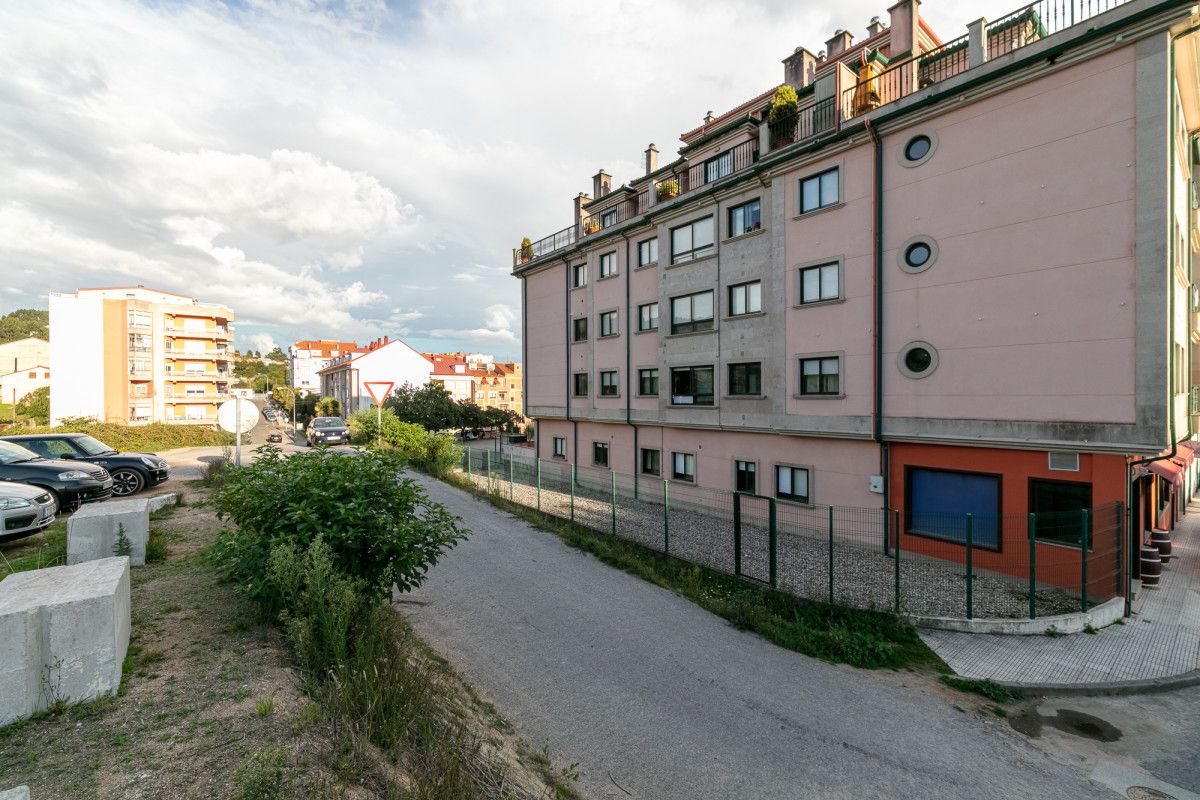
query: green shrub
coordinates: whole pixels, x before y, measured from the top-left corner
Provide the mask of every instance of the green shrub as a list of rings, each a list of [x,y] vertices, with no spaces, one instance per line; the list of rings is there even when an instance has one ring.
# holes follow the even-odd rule
[[[386,407],[377,415],[377,411],[368,409],[361,410],[350,417],[349,422],[352,443],[368,446],[380,443],[396,449],[408,457],[409,461],[419,468],[435,475],[445,475],[462,460],[461,452],[452,434],[428,432],[420,425],[400,421],[393,408]],[[382,422],[382,436],[380,436],[380,422]]]
[[[54,427],[44,426],[20,429],[22,434],[65,433],[82,433],[90,435],[117,450],[140,452],[159,452],[171,449],[187,447],[223,445],[233,443],[233,434],[197,425],[170,425],[161,423],[133,426],[99,422],[93,418],[67,418]]]
[[[779,86],[774,93],[769,113],[769,122],[773,123],[796,114],[798,109],[798,95],[794,88],[785,84]]]
[[[335,568],[361,583],[361,592],[369,597],[387,598],[394,583],[402,592],[418,586],[440,555],[466,536],[466,530],[441,505],[430,501],[417,483],[400,476],[405,460],[393,451],[365,451],[349,454],[323,448],[286,457],[278,447],[259,447],[257,459],[252,465],[231,469],[209,499],[221,518],[230,518],[238,527],[219,536],[213,551],[219,568],[252,598],[264,604],[269,612],[284,609],[284,600],[268,569],[271,553],[278,545],[291,543],[304,550],[320,536],[329,546]]]
[[[41,387],[25,395],[16,405],[16,412],[18,416],[29,418],[42,425],[48,424],[50,412],[50,387]]]

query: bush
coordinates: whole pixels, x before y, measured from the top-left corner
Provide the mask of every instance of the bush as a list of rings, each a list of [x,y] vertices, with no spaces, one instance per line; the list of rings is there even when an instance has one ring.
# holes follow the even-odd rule
[[[41,387],[24,396],[16,405],[16,411],[19,416],[29,418],[42,425],[48,424],[50,413],[50,387]]]
[[[329,547],[335,568],[360,583],[360,591],[368,597],[387,598],[394,583],[403,592],[422,584],[426,572],[444,552],[467,535],[458,518],[430,500],[416,483],[399,475],[404,465],[403,457],[391,451],[362,451],[351,455],[322,448],[286,458],[279,448],[267,445],[258,449],[258,458],[252,465],[231,469],[209,499],[221,518],[229,517],[238,529],[221,533],[213,550],[217,563],[226,576],[237,581],[248,596],[263,603],[270,612],[285,608],[283,593],[268,569],[271,552],[280,545],[292,544],[304,550],[320,536]]]
[[[140,452],[159,452],[175,448],[224,445],[233,443],[233,434],[201,426],[187,425],[169,425],[161,423],[133,426],[99,422],[93,418],[67,418],[55,427],[43,426],[20,430],[21,434],[67,433],[82,433],[87,434],[118,450]]]
[[[380,443],[400,451],[417,467],[435,475],[445,475],[462,460],[461,451],[451,434],[427,432],[421,425],[401,422],[393,408],[385,407],[379,414],[374,410],[366,409],[355,413],[349,420],[352,443],[369,446]],[[382,424],[382,437],[380,433],[380,420]]]
[[[340,415],[340,403],[336,398],[323,396],[314,402],[314,412],[316,416],[322,416],[331,417]]]
[[[768,120],[771,124],[796,114],[798,110],[798,96],[794,88],[785,84],[779,86],[775,91],[771,105]]]

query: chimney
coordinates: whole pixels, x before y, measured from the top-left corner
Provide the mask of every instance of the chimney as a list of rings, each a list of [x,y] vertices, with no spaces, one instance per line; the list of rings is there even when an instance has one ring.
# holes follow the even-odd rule
[[[839,28],[830,39],[826,42],[828,53],[830,58],[834,58],[844,52],[850,47],[853,37],[849,32]]]
[[[882,32],[885,28],[881,22],[879,16],[872,17],[867,27],[867,34],[868,38],[873,37]]]
[[[826,61],[827,57],[826,50],[823,49],[818,52],[817,57],[817,62],[822,63]]]
[[[645,158],[646,174],[650,174],[654,172],[658,169],[658,162],[659,152],[654,143],[650,143],[648,147],[645,151]]]
[[[383,343],[384,345],[388,344],[389,340],[389,338],[386,334],[383,338]]]
[[[901,0],[888,9],[890,16],[890,35],[889,52],[896,54],[907,53],[913,51],[917,38],[917,31],[919,16],[918,8],[920,0]]]
[[[584,204],[590,201],[591,197],[585,193],[580,192],[574,200],[574,218],[577,223],[585,217],[586,215],[584,208]]]
[[[598,199],[608,194],[611,190],[611,177],[602,167],[593,178],[593,196]]]
[[[792,55],[782,61],[785,67],[784,76],[784,83],[798,90],[810,84],[813,78],[817,61],[817,57],[802,47],[797,47]]]

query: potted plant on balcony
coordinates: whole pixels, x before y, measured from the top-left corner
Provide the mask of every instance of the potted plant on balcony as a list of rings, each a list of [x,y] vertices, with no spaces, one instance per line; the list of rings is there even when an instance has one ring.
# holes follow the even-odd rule
[[[601,226],[599,218],[593,216],[584,220],[583,226],[585,235],[590,235],[599,231]]]
[[[677,179],[668,179],[657,184],[656,191],[657,201],[661,201],[677,197],[679,194],[679,183]]]
[[[521,242],[520,249],[520,262],[525,263],[531,260],[533,256],[533,248],[531,240],[527,237],[524,237]]]
[[[794,142],[795,122],[798,112],[798,96],[794,88],[785,84],[779,86],[775,91],[771,104],[768,119],[771,136],[771,145],[774,149]]]

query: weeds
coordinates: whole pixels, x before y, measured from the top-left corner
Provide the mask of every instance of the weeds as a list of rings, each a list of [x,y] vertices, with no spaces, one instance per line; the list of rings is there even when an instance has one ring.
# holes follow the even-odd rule
[[[5,543],[4,549],[0,549],[0,579],[13,573],[64,565],[66,560],[67,533],[65,520],[59,520],[51,525],[44,533],[11,543]]]
[[[297,780],[296,772],[289,763],[289,753],[285,747],[268,749],[257,752],[252,756],[249,763],[235,771],[235,782],[239,791],[233,797],[239,800],[285,800],[294,796]]]
[[[1008,688],[990,680],[967,679],[955,676],[943,675],[940,679],[942,683],[959,691],[981,695],[995,703],[1006,703],[1018,700],[1024,696],[1021,691]]]
[[[152,529],[149,534],[146,546],[145,559],[146,563],[158,563],[166,560],[168,553],[166,542],[163,533],[156,529]]]
[[[257,716],[264,717],[272,715],[275,709],[275,706],[273,698],[266,698],[255,703],[255,713]]]

